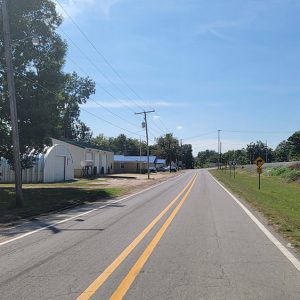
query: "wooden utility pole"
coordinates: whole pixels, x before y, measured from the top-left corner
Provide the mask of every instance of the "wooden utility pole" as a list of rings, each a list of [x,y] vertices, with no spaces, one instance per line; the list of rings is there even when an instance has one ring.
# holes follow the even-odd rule
[[[10,104],[10,114],[12,133],[13,154],[14,164],[15,181],[16,199],[15,206],[22,206],[23,202],[22,183],[21,167],[20,158],[19,134],[18,129],[18,124],[17,111],[15,91],[14,74],[13,70],[12,57],[11,39],[10,30],[9,19],[7,7],[7,0],[2,0],[2,15],[3,25],[4,45],[6,66],[8,87],[9,100]]]
[[[145,127],[146,131],[146,135],[147,149],[147,163],[148,175],[148,179],[150,179],[149,161],[149,146],[148,133],[147,118],[147,114],[150,113],[155,112],[155,110],[150,110],[152,111],[146,111],[135,113],[136,114],[144,114]]]
[[[142,150],[142,146],[141,135],[140,138],[140,154],[139,152],[140,156],[140,165],[139,163],[140,175],[142,172],[142,168],[141,167],[142,163],[141,162]]]
[[[221,130],[218,130],[218,169],[222,168],[221,167],[220,162],[221,164],[221,147],[220,134]]]

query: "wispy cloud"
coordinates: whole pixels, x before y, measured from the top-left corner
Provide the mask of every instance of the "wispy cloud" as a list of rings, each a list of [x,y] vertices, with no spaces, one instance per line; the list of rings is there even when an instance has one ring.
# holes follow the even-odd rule
[[[160,119],[160,116],[156,115],[155,116],[154,114],[153,119],[158,120],[156,119]]]
[[[181,129],[182,131],[183,127],[182,125],[178,125],[176,128],[176,130],[180,131]]]
[[[57,7],[58,12],[66,19],[67,19],[69,15],[73,17],[83,12],[88,9],[93,8],[97,10],[103,15],[107,17],[109,16],[113,7],[114,6],[124,0],[70,0],[58,0],[58,2],[63,6],[63,10],[62,7],[58,4],[56,5]]]
[[[99,108],[101,106],[106,108],[117,109],[130,108],[145,107],[145,103],[151,103],[151,108],[160,108],[181,107],[186,107],[190,105],[187,103],[176,102],[160,101],[148,101],[148,100],[144,102],[140,101],[129,101],[125,100],[121,101],[122,100],[118,101],[97,101],[97,103],[91,102],[85,103],[87,104],[82,105],[82,107],[90,108],[94,108],[98,107]],[[160,117],[158,116],[154,116],[152,117],[157,119]]]
[[[222,32],[226,30],[239,27],[244,24],[248,22],[248,18],[244,20],[218,20],[198,26],[197,30],[196,31],[196,35],[205,34],[210,34],[214,36],[223,40],[232,41],[233,41],[233,39]]]
[[[231,28],[237,27],[244,23],[240,20],[217,20],[209,23],[203,24],[202,24],[199,26],[197,31],[199,34],[202,33],[213,33],[217,31],[217,30]]]

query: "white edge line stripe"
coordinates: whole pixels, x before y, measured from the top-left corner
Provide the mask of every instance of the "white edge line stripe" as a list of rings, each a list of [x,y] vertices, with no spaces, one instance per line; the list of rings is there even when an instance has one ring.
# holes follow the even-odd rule
[[[300,273],[300,261],[282,244],[265,226],[247,209],[230,191],[226,188],[214,177],[209,173],[213,180],[221,186],[235,201],[245,212],[251,219],[259,228],[269,239],[282,253],[296,268]]]
[[[127,196],[118,200],[107,203],[106,204],[88,211],[68,218],[51,224],[32,231],[26,233],[11,239],[5,241],[0,243],[0,246],[2,246],[15,241],[34,234],[44,230],[51,227],[67,222],[76,218],[81,217],[88,214],[106,207],[110,205],[118,203],[126,200],[130,198],[138,195],[142,193],[155,188],[165,183],[166,183],[175,178],[176,179],[182,176],[187,173],[182,173],[184,174],[177,175],[176,177],[172,177],[166,180],[155,185],[133,194]]]

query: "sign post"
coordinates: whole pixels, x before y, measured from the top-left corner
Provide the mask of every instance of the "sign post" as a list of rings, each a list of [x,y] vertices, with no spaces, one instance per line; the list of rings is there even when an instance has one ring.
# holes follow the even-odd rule
[[[236,175],[236,162],[234,159],[233,163],[234,175],[234,179]]]
[[[255,161],[255,162],[257,166],[257,172],[259,175],[259,191],[261,187],[261,179],[262,167],[265,162],[260,156],[258,156]]]

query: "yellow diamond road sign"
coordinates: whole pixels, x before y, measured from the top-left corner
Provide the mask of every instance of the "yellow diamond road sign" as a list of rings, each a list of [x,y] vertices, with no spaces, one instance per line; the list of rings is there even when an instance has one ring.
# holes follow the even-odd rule
[[[261,158],[260,156],[256,158],[255,162],[258,167],[262,167],[262,165],[266,162],[262,159],[264,158]]]

